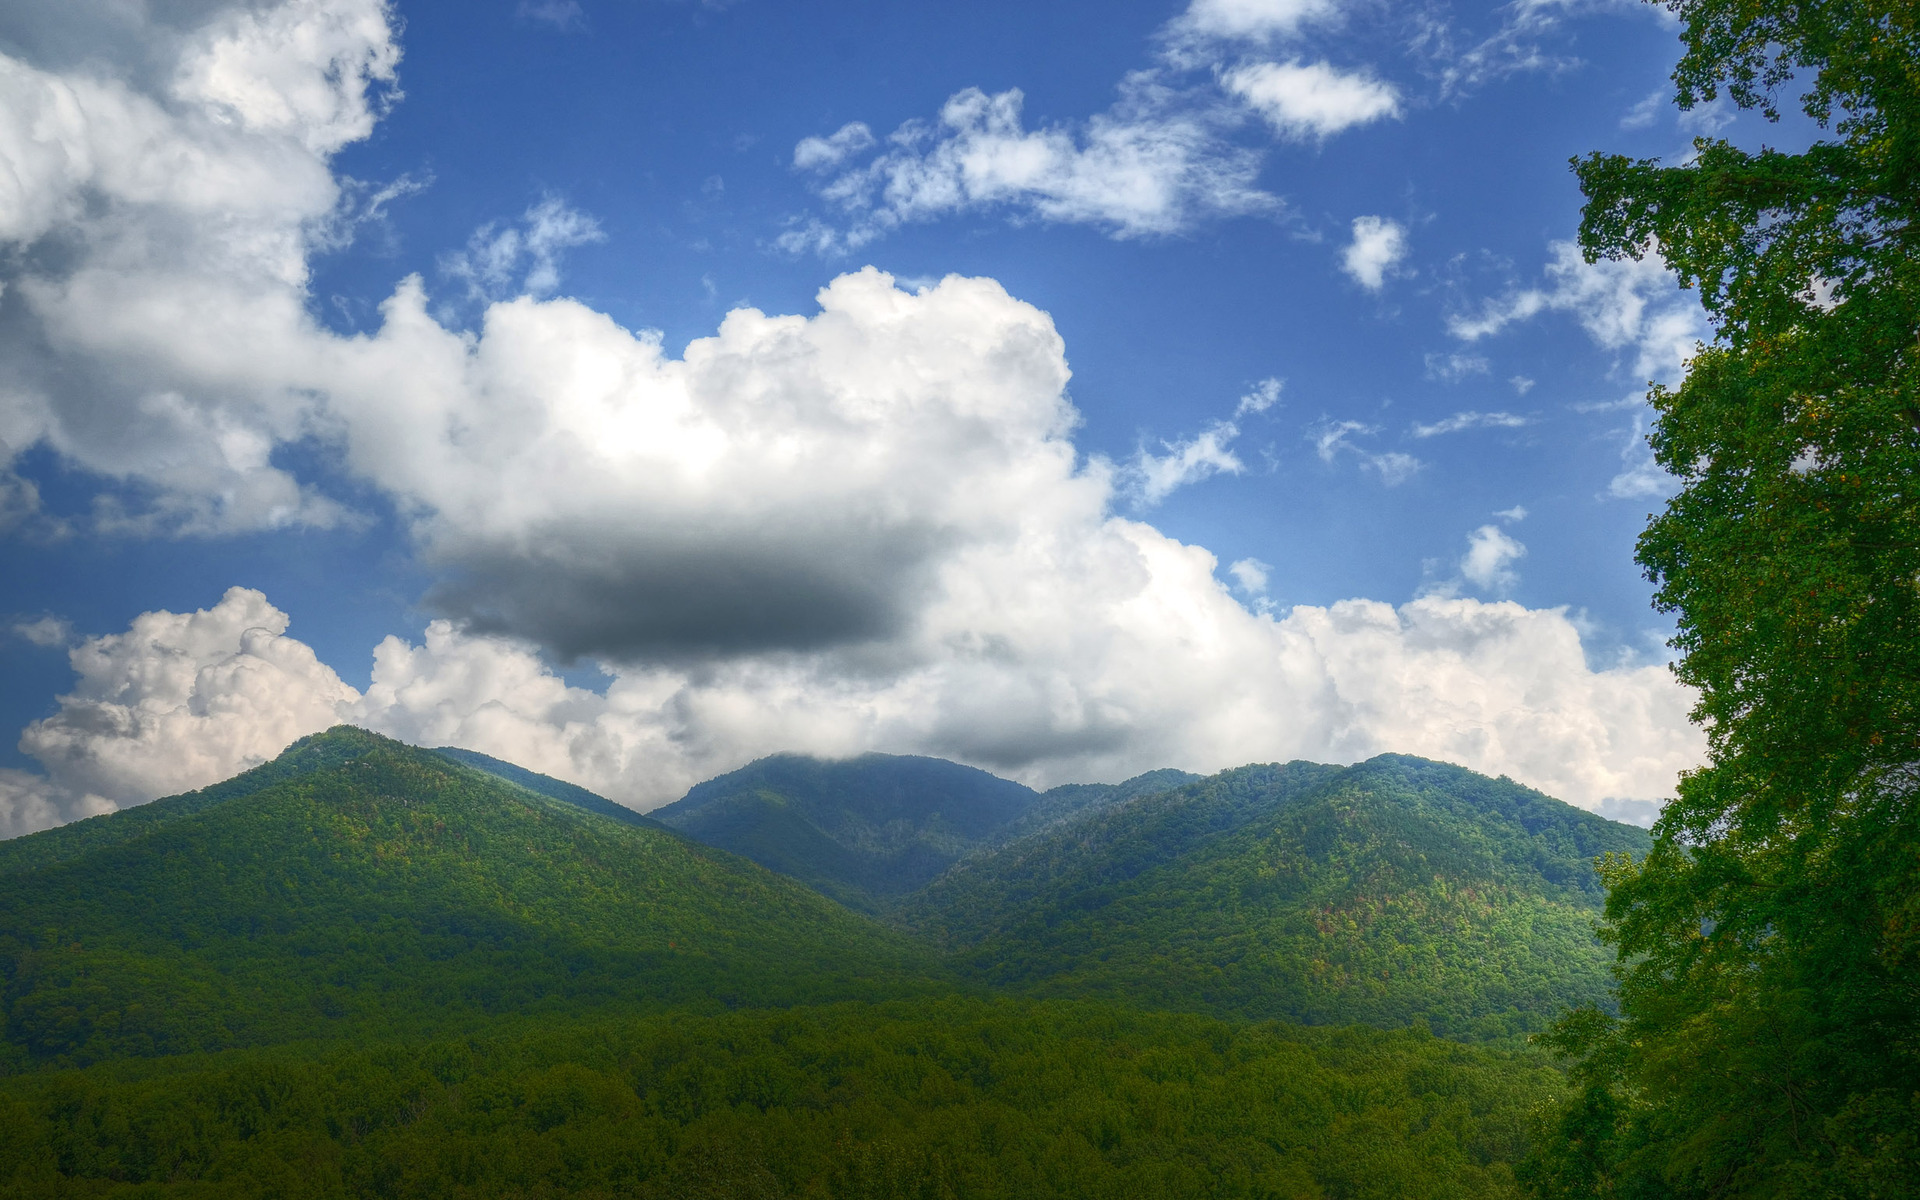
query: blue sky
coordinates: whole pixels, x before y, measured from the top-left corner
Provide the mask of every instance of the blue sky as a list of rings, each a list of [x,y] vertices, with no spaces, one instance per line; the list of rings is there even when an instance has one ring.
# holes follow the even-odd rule
[[[26,733],[0,764],[0,826],[18,831],[213,780],[336,718],[503,755],[647,807],[762,752],[882,749],[954,756],[1042,784],[1153,768],[1409,750],[1510,774],[1591,807],[1640,815],[1699,754],[1631,546],[1664,491],[1639,445],[1645,380],[1672,377],[1705,324],[1655,266],[1581,263],[1569,249],[1580,200],[1566,160],[1593,149],[1677,158],[1697,133],[1747,134],[1719,110],[1678,114],[1667,100],[1676,29],[1657,7],[1608,3],[1377,5],[1321,0],[969,5],[310,0],[141,7],[31,1],[0,17],[11,191],[0,189],[0,455],[5,455],[0,728]]]

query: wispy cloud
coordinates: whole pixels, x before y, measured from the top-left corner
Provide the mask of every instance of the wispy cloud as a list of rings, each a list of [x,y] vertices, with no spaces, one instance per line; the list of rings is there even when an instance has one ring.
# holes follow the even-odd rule
[[[850,122],[828,137],[806,137],[796,144],[792,165],[801,170],[822,170],[836,167],[856,155],[873,147],[877,143],[869,127],[864,122]]]
[[[1262,43],[1297,36],[1308,26],[1328,23],[1339,18],[1340,6],[1333,0],[1193,0],[1186,11],[1169,23],[1164,35],[1176,43],[1189,44],[1197,41],[1240,40]]]
[[[1708,333],[1704,315],[1693,295],[1681,291],[1674,277],[1651,251],[1639,260],[1586,262],[1576,245],[1565,241],[1551,244],[1551,256],[1544,269],[1546,286],[1515,290],[1483,303],[1477,311],[1456,313],[1448,319],[1449,333],[1465,342],[1478,342],[1549,311],[1572,314],[1594,342],[1606,349],[1635,351],[1633,371],[1642,379],[1676,380],[1683,372],[1685,362]]]
[[[44,616],[34,619],[18,621],[11,626],[13,634],[32,644],[45,648],[64,646],[71,643],[74,635],[72,625],[65,619],[52,616]]]
[[[578,0],[521,0],[515,12],[521,19],[550,25],[564,33],[585,29],[585,12]]]
[[[1117,105],[1079,126],[1026,127],[1023,117],[1024,94],[1016,88],[993,95],[971,88],[951,96],[935,122],[908,121],[886,139],[885,150],[869,161],[834,174],[818,187],[818,194],[844,216],[846,225],[836,227],[816,219],[796,224],[775,242],[788,252],[845,252],[903,225],[974,211],[1002,211],[1015,219],[1096,225],[1119,239],[1181,233],[1203,218],[1280,212],[1280,200],[1258,187],[1259,153],[1227,142],[1229,115],[1142,72],[1126,81]],[[858,154],[859,139],[844,127],[830,139],[809,139],[796,148],[796,163],[810,166],[847,161]]]
[[[513,294],[544,296],[559,288],[559,260],[564,250],[606,240],[597,220],[550,196],[528,209],[519,224],[491,222],[475,231],[464,250],[443,257],[439,266],[446,275],[465,282],[471,300],[489,301]]]
[[[1442,354],[1430,353],[1424,356],[1425,373],[1428,379],[1441,382],[1456,383],[1473,376],[1487,374],[1490,369],[1490,361],[1483,356],[1456,353]]]
[[[1504,412],[1483,413],[1476,411],[1464,411],[1430,424],[1415,423],[1410,430],[1412,436],[1423,439],[1472,429],[1493,428],[1517,428],[1533,424],[1533,418]]]
[[[1154,454],[1141,446],[1124,473],[1131,478],[1135,501],[1143,506],[1155,505],[1177,489],[1217,474],[1242,474],[1246,467],[1229,446],[1241,433],[1238,421],[1248,415],[1266,412],[1278,403],[1283,384],[1280,379],[1271,377],[1261,381],[1240,398],[1231,420],[1217,420],[1193,438],[1161,443],[1164,453]]]
[[[1637,414],[1630,429],[1623,434],[1620,456],[1623,469],[1609,481],[1606,496],[1615,499],[1637,499],[1668,496],[1677,489],[1677,481],[1657,461],[1647,441],[1644,414]]]
[[[1579,58],[1555,47],[1568,20],[1583,14],[1611,10],[1625,12],[1639,7],[1619,0],[1515,0],[1501,8],[1498,28],[1482,37],[1462,36],[1458,29],[1442,21],[1429,20],[1416,43],[1428,54],[1440,77],[1442,97],[1451,97],[1513,74],[1566,71],[1579,66]]]
[[[1270,377],[1260,381],[1241,398],[1235,410],[1235,419],[1249,414],[1265,412],[1274,406],[1279,400],[1284,384],[1282,380],[1276,377]]]
[[[1308,429],[1308,437],[1322,461],[1331,464],[1344,454],[1359,460],[1363,470],[1374,472],[1385,486],[1396,486],[1413,477],[1423,465],[1416,457],[1397,451],[1371,451],[1358,444],[1355,438],[1376,436],[1381,427],[1358,421],[1324,419]]]
[[[1215,218],[1279,215],[1283,203],[1257,182],[1272,142],[1248,139],[1256,120],[1282,141],[1319,142],[1359,126],[1402,115],[1400,90],[1369,67],[1349,67],[1274,50],[1310,27],[1343,19],[1336,0],[1197,0],[1160,31],[1156,57],[1118,82],[1116,102],[1104,113],[1031,125],[1023,118],[1024,93],[1017,87],[994,93],[971,87],[952,94],[934,120],[908,120],[883,139],[858,120],[795,144],[794,168],[816,177],[812,190],[832,213],[793,216],[774,244],[790,253],[845,254],[905,224],[989,211],[1011,220],[1088,224],[1120,239],[1177,235]]]

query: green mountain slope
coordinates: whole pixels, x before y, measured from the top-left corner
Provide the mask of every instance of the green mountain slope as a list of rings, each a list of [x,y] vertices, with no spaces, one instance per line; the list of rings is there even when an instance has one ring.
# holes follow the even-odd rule
[[[38,833],[0,841],[0,876],[33,870],[145,836],[161,826],[227,800],[249,795],[285,780],[338,765],[358,752],[354,742],[319,734],[299,740],[273,760],[208,787],[113,813],[97,816]]]
[[[871,754],[837,762],[795,755],[772,756],[694,787],[684,798],[649,815],[696,840],[732,851],[799,880],[855,908],[871,908],[877,899],[913,891],[1033,808],[1038,795],[1030,789],[970,767],[932,758]]]
[[[1107,995],[1144,1005],[1252,1017],[1399,1026],[1423,1021],[1452,1036],[1501,1037],[1541,1027],[1565,1005],[1605,1000],[1609,958],[1590,930],[1603,894],[1590,862],[1605,850],[1645,851],[1647,832],[1598,818],[1526,788],[1447,765],[1391,754],[1347,769],[1305,763],[1247,767],[1101,811],[971,860],[898,906],[901,921],[947,946],[980,978],[1048,995]]]
[[[349,1028],[423,1030],[499,1012],[726,1003],[780,1003],[874,993],[917,976],[928,958],[904,939],[750,863],[667,832],[619,823],[428,752],[343,727],[305,740],[226,796],[182,798],[156,818],[142,808],[104,818],[94,830],[58,830],[21,839],[15,862],[35,855],[34,839],[47,839],[49,864],[0,876],[0,1008],[7,1016],[1,1052],[20,1062],[163,1053],[319,1036]]]
[[[1116,784],[1067,784],[1054,787],[1041,794],[1028,811],[989,837],[982,848],[997,848],[1065,822],[1109,808],[1137,797],[1168,791],[1199,780],[1201,776],[1175,769],[1167,768],[1149,772]]]
[[[622,823],[654,828],[666,828],[658,822],[582,787],[476,751],[453,747],[436,747],[434,753],[517,784],[537,793],[613,819]]]
[[[1157,771],[1120,784],[1065,785],[1042,794],[977,769],[938,759],[875,753],[846,760],[823,760],[797,755],[772,756],[694,787],[683,799],[649,814],[661,823],[699,841],[737,853],[805,883],[851,907],[871,912],[928,883],[961,859],[1146,792],[1161,791],[1198,778],[1176,770]]]

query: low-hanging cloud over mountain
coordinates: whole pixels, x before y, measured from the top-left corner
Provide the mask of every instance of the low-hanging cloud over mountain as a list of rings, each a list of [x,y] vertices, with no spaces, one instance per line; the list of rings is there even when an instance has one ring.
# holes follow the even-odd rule
[[[1581,803],[1662,796],[1701,752],[1683,693],[1662,667],[1590,670],[1564,614],[1454,598],[1252,613],[1218,580],[1213,555],[1116,514],[1124,472],[1075,452],[1066,349],[1049,316],[987,279],[952,278],[912,291],[870,268],[823,287],[812,316],[738,310],[680,354],[555,290],[554,255],[598,230],[563,206],[540,209],[558,231],[532,251],[493,230],[470,246],[485,297],[517,280],[524,294],[489,301],[473,332],[444,326],[419,278],[399,282],[370,333],[331,333],[308,310],[309,256],[351,234],[363,189],[334,174],[330,156],[372,129],[397,79],[393,13],[377,0],[134,9],[84,2],[0,16],[0,151],[13,166],[0,207],[0,455],[39,447],[108,486],[90,522],[131,535],[215,534],[370,520],[278,452],[302,442],[392,504],[434,580],[424,643],[383,642],[364,695],[286,634],[288,618],[257,593],[236,590],[200,614],[152,613],[72,651],[80,684],[22,739],[49,774],[0,776],[0,833],[212,782],[335,720],[355,720],[417,741],[465,743],[648,808],[702,777],[778,749],[939,753],[1043,783],[1300,756],[1342,761],[1393,748],[1510,774]],[[612,676],[603,693],[568,687],[542,659],[601,661]],[[87,43],[86,20],[118,32]],[[1197,6],[1225,21],[1241,7]]]
[[[207,611],[142,614],[127,632],[86,640],[71,653],[80,682],[54,715],[28,727],[21,744],[49,768],[45,779],[14,771],[0,781],[0,826],[15,833],[210,783],[276,755],[292,738],[347,720],[420,744],[468,746],[582,784],[643,810],[677,798],[693,783],[782,748],[845,756],[870,749],[951,756],[1044,786],[1069,780],[1121,778],[1159,765],[1209,771],[1254,760],[1354,761],[1388,749],[1425,755],[1516,778],[1590,808],[1618,799],[1660,799],[1701,748],[1684,715],[1689,699],[1662,667],[1588,668],[1575,626],[1563,612],[1434,595],[1396,607],[1366,600],[1295,608],[1281,618],[1247,611],[1215,577],[1213,557],[1134,522],[1108,519],[1071,547],[1028,545],[1027,553],[1063,556],[1045,572],[999,570],[972,558],[909,634],[884,648],[741,657],[699,666],[616,666],[604,692],[567,685],[527,642],[463,632],[447,621],[432,622],[419,645],[392,636],[375,648],[371,685],[360,694],[286,632],[288,617],[258,592],[236,587]]]

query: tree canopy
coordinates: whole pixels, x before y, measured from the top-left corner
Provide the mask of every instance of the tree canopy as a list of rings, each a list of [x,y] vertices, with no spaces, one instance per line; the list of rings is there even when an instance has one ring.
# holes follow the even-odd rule
[[[1680,488],[1638,544],[1659,607],[1676,615],[1679,676],[1700,691],[1695,715],[1710,736],[1709,764],[1685,776],[1644,861],[1611,860],[1607,934],[1619,949],[1619,1020],[1588,1010],[1561,1023],[1555,1041],[1575,1058],[1586,1090],[1532,1168],[1541,1195],[1883,1196],[1920,1194],[1920,702],[1920,231],[1920,12],[1910,0],[1675,0],[1685,50],[1674,76],[1682,109],[1725,98],[1778,122],[1791,97],[1819,133],[1804,151],[1750,150],[1704,138],[1679,166],[1595,154],[1574,164],[1587,197],[1580,238],[1588,258],[1658,255],[1699,295],[1717,331],[1678,387],[1653,387],[1653,451]]]

